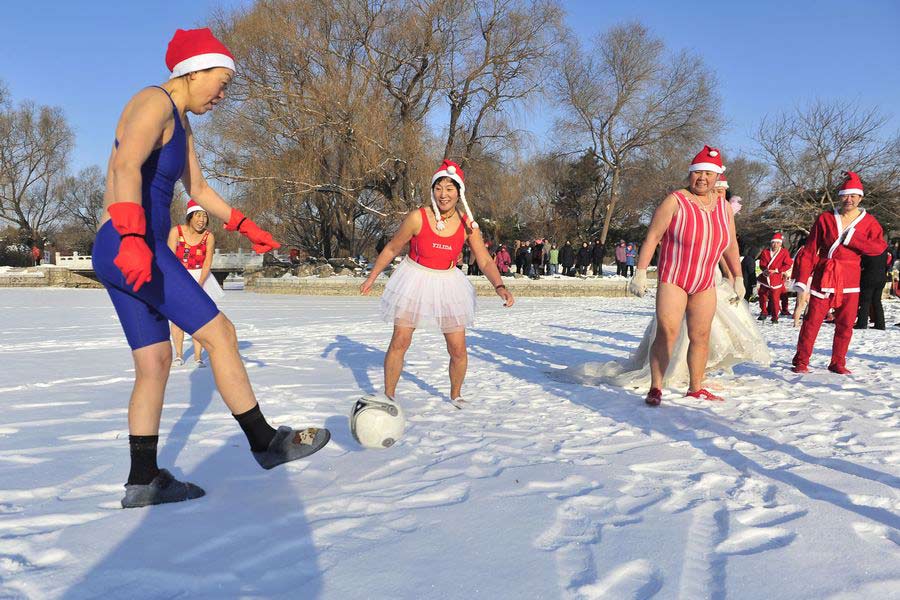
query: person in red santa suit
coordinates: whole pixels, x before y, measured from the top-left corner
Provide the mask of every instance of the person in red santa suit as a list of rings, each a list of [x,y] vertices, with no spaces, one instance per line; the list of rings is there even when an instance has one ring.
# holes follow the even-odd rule
[[[878,221],[859,205],[864,195],[862,182],[856,173],[848,172],[844,183],[838,193],[841,200],[841,206],[833,212],[823,212],[817,218],[808,237],[802,257],[795,267],[796,286],[804,291],[808,288],[811,296],[807,316],[801,328],[792,370],[798,373],[808,373],[809,361],[817,335],[827,312],[833,307],[835,328],[829,371],[841,374],[849,374],[846,364],[846,354],[850,343],[858,309],[862,255],[872,256],[881,254],[886,248],[882,228]],[[807,287],[805,283],[811,273],[812,279]]]
[[[771,241],[770,248],[762,251],[758,258],[762,273],[758,276],[759,290],[758,294],[761,312],[757,319],[761,321],[765,319],[769,314],[773,323],[778,323],[781,294],[785,291],[785,280],[784,273],[791,268],[793,263],[788,252],[783,247],[783,237],[781,233],[775,233]]]

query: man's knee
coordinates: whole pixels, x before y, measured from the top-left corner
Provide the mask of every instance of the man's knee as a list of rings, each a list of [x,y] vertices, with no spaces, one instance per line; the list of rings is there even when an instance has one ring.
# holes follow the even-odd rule
[[[172,348],[170,343],[166,342],[139,349],[134,352],[136,376],[137,378],[158,379],[165,379],[168,377],[172,361]]]
[[[237,339],[236,330],[232,322],[221,313],[211,321],[195,332],[192,337],[203,345],[208,351],[213,352],[222,348],[232,348],[237,349]]]

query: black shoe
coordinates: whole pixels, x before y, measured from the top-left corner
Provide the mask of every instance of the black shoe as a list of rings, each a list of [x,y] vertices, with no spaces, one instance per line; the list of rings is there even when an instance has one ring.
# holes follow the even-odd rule
[[[762,321],[766,320],[767,316],[765,313],[763,313],[759,315],[757,319],[758,321]]]
[[[205,495],[205,490],[193,484],[176,480],[167,469],[160,469],[158,475],[147,485],[131,484],[126,484],[126,494],[121,503],[122,508],[131,508],[190,500],[199,498]]]
[[[299,430],[294,430],[286,426],[280,426],[266,451],[252,452],[258,463],[265,469],[270,469],[281,464],[310,456],[326,445],[330,439],[330,432],[323,428],[307,428]]]

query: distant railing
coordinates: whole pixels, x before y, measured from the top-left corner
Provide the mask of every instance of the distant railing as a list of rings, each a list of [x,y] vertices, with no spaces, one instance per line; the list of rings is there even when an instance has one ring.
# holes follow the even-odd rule
[[[89,255],[85,256],[75,252],[71,255],[61,255],[58,251],[55,254],[55,263],[57,266],[64,267],[74,271],[89,271],[93,270],[92,263],[92,257]]]
[[[215,271],[242,271],[249,268],[262,268],[264,256],[251,251],[244,251],[240,249],[236,252],[221,252],[217,248],[214,252],[211,269]],[[55,255],[55,265],[67,268],[73,271],[92,271],[92,257],[88,255],[80,255],[77,251],[70,255],[61,255],[58,251]],[[276,259],[282,259],[277,253],[274,253]]]
[[[216,270],[241,271],[250,268],[261,268],[263,265],[263,255],[250,251],[245,252],[240,249],[236,252],[220,252],[219,249],[215,249],[211,269]]]

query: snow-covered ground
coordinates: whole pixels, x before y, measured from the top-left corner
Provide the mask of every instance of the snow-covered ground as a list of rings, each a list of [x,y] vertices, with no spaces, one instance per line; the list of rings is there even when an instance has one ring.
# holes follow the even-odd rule
[[[465,392],[474,407],[459,412],[447,401],[446,353],[439,335],[421,332],[415,337],[398,395],[410,418],[406,436],[388,451],[362,451],[350,437],[347,414],[356,396],[381,386],[381,364],[390,329],[377,318],[377,299],[256,295],[230,291],[221,306],[237,325],[243,353],[265,414],[276,424],[326,425],[334,432],[331,444],[309,460],[262,472],[251,457],[245,439],[215,391],[210,369],[173,369],[161,431],[160,464],[206,488],[207,497],[192,502],[134,510],[118,509],[128,468],[126,413],[133,372],[127,347],[107,297],[102,290],[0,290],[0,598],[461,598],[745,598],[749,599],[900,598],[900,328],[855,332],[848,364],[854,375],[843,377],[826,372],[832,330],[825,325],[813,359],[813,374],[800,377],[786,370],[797,337],[788,320],[762,326],[776,361],[770,368],[744,367],[711,382],[729,399],[723,405],[688,401],[670,389],[661,408],[647,409],[638,395],[618,389],[561,383],[546,373],[569,365],[624,356],[635,346],[651,314],[651,299],[524,299],[504,310],[495,299],[481,299],[478,327],[469,334],[470,364]],[[898,302],[888,303],[890,325],[900,320]]]

